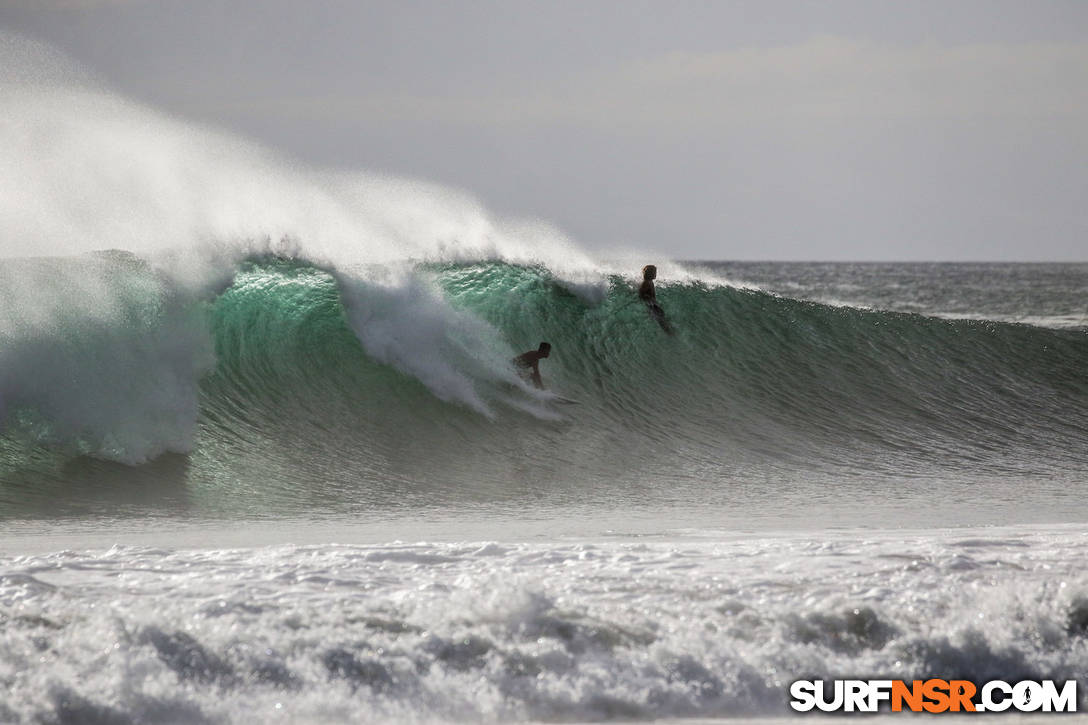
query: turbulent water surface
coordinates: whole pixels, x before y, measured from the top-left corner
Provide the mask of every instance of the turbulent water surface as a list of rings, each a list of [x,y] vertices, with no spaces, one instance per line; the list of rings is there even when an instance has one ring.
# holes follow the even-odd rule
[[[1088,583],[1083,572],[1088,484],[1088,265],[977,265],[681,263],[633,251],[598,259],[544,223],[496,219],[464,193],[375,175],[308,171],[244,140],[174,120],[92,84],[43,51],[0,36],[4,120],[0,129],[0,510],[0,723],[155,723],[576,720],[785,715],[787,683],[802,677],[1082,678],[1088,675]],[[659,264],[658,297],[675,334],[665,334],[637,298],[638,269]],[[547,391],[525,384],[510,360],[545,339],[554,347],[541,368]]]
[[[422,720],[581,720],[786,714],[786,691],[792,679],[865,676],[989,679],[1083,678],[1088,657],[1088,583],[1080,563],[1088,551],[1083,533],[1063,528],[1045,533],[1007,530],[939,535],[910,532],[856,539],[834,535],[727,538],[693,536],[672,543],[625,541],[354,546],[303,546],[177,551],[140,547],[2,558],[0,680],[12,695],[0,703],[0,718],[56,722],[412,722]]]

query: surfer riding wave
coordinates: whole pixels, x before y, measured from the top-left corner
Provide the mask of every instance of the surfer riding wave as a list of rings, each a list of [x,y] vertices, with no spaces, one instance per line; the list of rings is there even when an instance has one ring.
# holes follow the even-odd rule
[[[531,382],[536,388],[544,390],[544,386],[539,369],[539,361],[550,356],[551,345],[547,342],[541,342],[537,350],[532,350],[524,353],[514,358],[513,362],[522,377]]]
[[[654,281],[657,275],[656,265],[645,265],[642,270],[643,280],[638,291],[639,298],[647,305],[648,313],[661,327],[668,334],[673,334],[672,328],[666,319],[664,309],[657,303]]]

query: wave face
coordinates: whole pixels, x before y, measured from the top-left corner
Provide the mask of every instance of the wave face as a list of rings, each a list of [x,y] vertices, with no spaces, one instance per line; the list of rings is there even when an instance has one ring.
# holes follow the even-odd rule
[[[719,489],[766,472],[878,477],[1076,477],[1088,469],[1088,338],[1083,331],[828,306],[737,287],[693,282],[659,285],[658,296],[677,332],[666,336],[638,302],[630,279],[606,275],[598,286],[574,285],[541,266],[496,262],[441,262],[337,268],[283,255],[253,255],[212,276],[217,284],[184,288],[155,266],[124,252],[63,259],[16,260],[4,264],[10,288],[35,301],[35,325],[5,324],[0,393],[4,402],[3,475],[12,502],[48,482],[122,475],[93,461],[143,466],[149,477],[176,478],[219,491],[260,488],[263,503],[296,506],[345,505],[366,491],[369,504],[451,504],[477,498],[493,500],[647,485],[674,490]],[[540,365],[550,391],[537,393],[518,378],[508,360],[542,340],[553,343],[553,355]],[[564,405],[552,393],[580,402]]]

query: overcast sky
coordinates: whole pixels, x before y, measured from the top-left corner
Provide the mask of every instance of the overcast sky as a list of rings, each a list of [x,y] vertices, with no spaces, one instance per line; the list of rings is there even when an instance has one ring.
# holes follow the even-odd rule
[[[386,171],[436,181],[470,191],[497,213],[549,219],[590,249],[635,246],[689,259],[1024,260],[1088,260],[1088,2],[911,2],[692,2],[584,1],[498,2],[270,0],[0,0],[0,27],[56,45],[129,96],[174,114],[231,129],[314,165]]]

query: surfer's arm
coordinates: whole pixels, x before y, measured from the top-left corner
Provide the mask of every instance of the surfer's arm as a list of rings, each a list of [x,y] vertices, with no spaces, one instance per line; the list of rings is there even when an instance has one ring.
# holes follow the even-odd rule
[[[540,373],[538,365],[534,364],[531,376],[531,382],[539,389],[544,389],[544,387]]]

